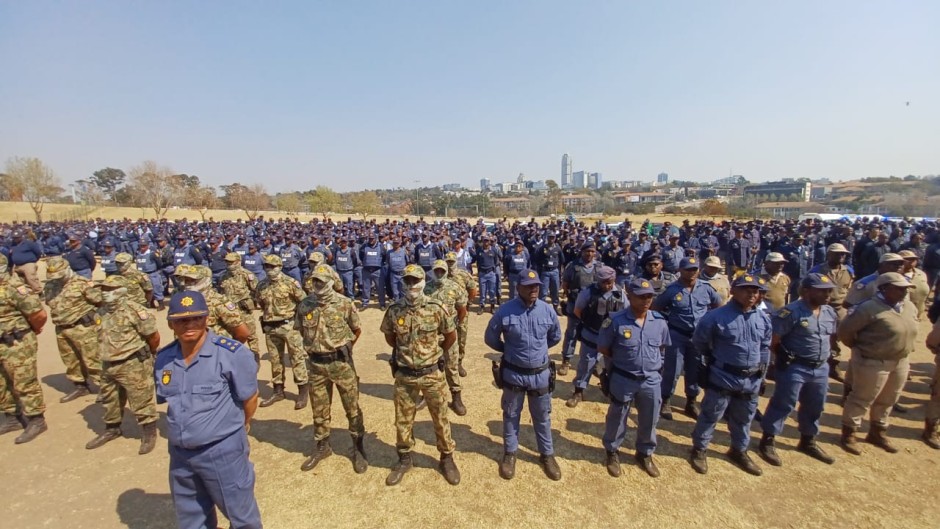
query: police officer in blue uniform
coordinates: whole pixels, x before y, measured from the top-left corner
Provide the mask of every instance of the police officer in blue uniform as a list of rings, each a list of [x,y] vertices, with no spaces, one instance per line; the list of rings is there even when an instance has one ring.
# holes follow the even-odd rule
[[[479,294],[479,301],[478,314],[482,314],[483,308],[487,300],[489,300],[490,306],[490,311],[494,313],[494,303],[498,299],[500,286],[496,270],[500,262],[500,251],[492,245],[492,241],[488,236],[484,235],[481,239],[479,247],[473,255],[473,262],[476,264],[478,272]]]
[[[395,237],[392,242],[392,247],[387,254],[390,289],[393,301],[397,301],[403,296],[403,274],[405,267],[409,264],[407,251],[401,247],[401,242],[399,238]]]
[[[167,432],[170,460],[170,485],[179,527],[183,529],[218,528],[215,506],[230,520],[232,529],[261,529],[262,523],[254,492],[255,472],[249,458],[248,429],[258,403],[257,368],[252,351],[237,341],[219,336],[207,329],[208,306],[199,292],[186,291],[174,294],[169,303],[168,322],[177,339],[158,352],[154,367],[158,403],[167,402]]]
[[[264,256],[258,250],[257,243],[251,241],[248,245],[248,252],[242,258],[242,266],[247,270],[253,273],[259,282],[264,280],[267,276],[263,264],[263,260]]]
[[[375,291],[377,295],[380,309],[385,310],[386,304],[383,272],[386,256],[385,249],[377,240],[376,236],[373,231],[368,237],[368,242],[360,246],[360,260],[362,264],[362,303],[360,310],[366,309],[370,300],[372,292]]]
[[[139,271],[148,275],[153,289],[153,304],[157,307],[164,307],[164,288],[163,275],[160,270],[162,262],[157,254],[153,253],[150,247],[150,242],[148,238],[144,237],[139,240],[137,252],[134,255],[135,263]]]
[[[621,471],[618,451],[626,436],[626,423],[632,403],[636,402],[638,417],[635,460],[652,477],[658,477],[660,473],[652,458],[656,445],[656,429],[661,401],[661,374],[664,348],[670,344],[670,332],[665,318],[657,312],[650,309],[655,291],[648,280],[636,278],[628,286],[628,307],[610,316],[602,325],[597,344],[599,350],[608,360],[607,392],[611,402],[608,408],[603,443],[607,455],[606,462],[608,473],[613,477],[620,477]]]
[[[692,342],[702,357],[700,372],[705,394],[698,419],[692,433],[693,446],[690,461],[694,470],[702,475],[708,471],[706,453],[717,423],[727,411],[728,427],[732,442],[728,455],[733,462],[750,474],[759,475],[763,472],[747,454],[750,438],[750,425],[757,410],[759,389],[768,365],[772,332],[769,316],[763,311],[756,308],[761,286],[757,276],[745,272],[732,283],[731,301],[719,308],[708,312],[699,322],[694,332]]]
[[[778,311],[772,318],[773,335],[770,349],[775,353],[775,389],[761,421],[763,433],[758,450],[763,459],[774,466],[781,466],[782,462],[775,449],[774,438],[782,432],[786,419],[799,403],[798,426],[801,435],[797,450],[827,464],[831,464],[835,461],[815,443],[828,391],[829,369],[828,359],[836,332],[838,318],[835,310],[828,304],[830,295],[836,286],[828,276],[812,272],[803,279],[801,297]]]
[[[560,299],[559,295],[560,285],[560,278],[559,271],[563,264],[562,248],[556,243],[556,235],[553,233],[548,233],[546,242],[534,252],[533,259],[538,270],[542,284],[539,295],[543,300],[550,296],[551,304],[556,309],[556,314],[560,314]]]
[[[516,291],[516,284],[520,277],[521,273],[531,268],[529,260],[529,256],[524,249],[524,244],[522,240],[516,240],[513,246],[512,252],[506,255],[504,259],[504,266],[509,288],[508,292],[511,294]]]
[[[549,359],[547,350],[560,342],[562,335],[559,320],[551,306],[538,298],[541,280],[533,269],[521,272],[517,288],[518,295],[500,307],[491,318],[484,334],[484,342],[491,348],[502,353],[501,362],[493,364],[495,384],[502,390],[504,456],[499,466],[499,476],[508,480],[514,477],[520,418],[524,401],[527,396],[540,457],[540,463],[549,479],[558,481],[562,476],[554,455],[550,416],[552,392],[554,385],[554,365]]]
[[[292,278],[299,283],[303,282],[300,267],[302,261],[306,261],[304,253],[293,241],[292,237],[289,233],[284,236],[284,240],[278,250],[278,254],[281,258],[283,263],[282,272]]]
[[[586,289],[596,281],[595,272],[602,266],[600,262],[596,261],[596,247],[593,241],[586,241],[580,247],[581,257],[571,261],[566,267],[562,276],[562,287],[566,292],[566,298],[565,312],[567,319],[562,348],[562,363],[559,368],[558,375],[566,375],[570,366],[570,362],[574,355],[577,329],[579,323],[577,318],[574,314],[575,302],[582,289]]]
[[[709,310],[721,306],[723,301],[713,287],[704,281],[698,281],[699,269],[699,260],[695,257],[688,257],[681,261],[679,267],[679,279],[668,286],[653,302],[652,309],[667,315],[671,338],[671,345],[666,348],[664,370],[662,381],[662,404],[660,413],[663,419],[673,420],[670,403],[670,399],[676,387],[679,374],[684,371],[686,403],[683,411],[692,419],[697,419],[700,410],[696,401],[700,390],[698,368],[700,360],[693,347],[691,339],[697,323]]]
[[[115,261],[118,252],[115,249],[111,238],[107,238],[103,244],[103,250],[101,254],[100,263],[106,277],[117,273],[117,265]]]
[[[344,295],[350,299],[354,299],[354,270],[358,264],[358,256],[354,250],[348,247],[348,239],[342,238],[339,242],[339,247],[335,253],[335,257],[334,266],[342,281],[344,290]]]

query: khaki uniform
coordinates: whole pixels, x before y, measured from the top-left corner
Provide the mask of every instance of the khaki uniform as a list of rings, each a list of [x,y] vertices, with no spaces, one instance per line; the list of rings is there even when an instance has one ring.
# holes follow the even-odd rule
[[[940,421],[940,352],[935,352],[935,369],[930,386],[930,399],[926,406],[925,415],[926,420],[932,422]],[[926,340],[926,344],[935,351],[940,351],[940,319],[934,325]]]
[[[714,288],[721,298],[725,303],[730,297],[731,287],[728,278],[723,274],[719,273],[710,279],[703,276],[699,276],[699,280],[707,283]]]
[[[256,307],[254,300],[258,284],[256,276],[239,265],[234,268],[227,269],[222,275],[219,281],[220,288],[223,294],[234,303],[241,314],[243,321],[247,324],[251,334],[247,344],[253,352],[260,355],[260,345],[258,339],[258,326],[253,311]]]
[[[887,429],[890,410],[898,401],[909,371],[908,355],[913,351],[917,332],[916,309],[906,298],[902,303],[900,313],[879,298],[873,298],[862,303],[843,321],[838,330],[839,338],[853,350],[850,362],[852,374],[852,389],[845,403],[842,416],[842,425],[856,429],[860,426],[863,416],[870,411],[869,418],[874,428]]]
[[[775,310],[783,309],[788,303],[788,296],[791,284],[791,278],[784,273],[780,273],[775,276],[764,274],[760,275],[767,283],[768,290],[764,296],[765,299],[772,304]]]
[[[444,304],[457,329],[457,307],[466,307],[468,303],[466,289],[453,280],[444,277],[436,287],[429,282],[425,287],[424,294]],[[459,362],[458,344],[456,342],[451,348],[444,352],[446,381],[451,392],[461,392],[460,378],[458,372]]]
[[[37,366],[38,341],[28,322],[27,317],[42,310],[39,298],[31,293],[28,287],[22,284],[12,286],[9,273],[0,275],[0,410],[9,415],[16,415],[17,401],[22,413],[28,417],[38,416],[44,413],[45,405],[41,386],[38,379]]]
[[[86,385],[89,381],[97,385],[99,381],[100,366],[98,329],[101,321],[96,309],[102,302],[101,292],[89,280],[73,274],[68,280],[49,280],[43,288],[43,299],[50,308],[50,315],[55,328],[59,353],[66,370],[66,377],[75,384]]]
[[[355,440],[365,435],[362,414],[359,404],[358,376],[352,362],[351,345],[355,337],[354,332],[360,328],[360,319],[352,301],[343,296],[334,294],[331,298],[322,302],[313,296],[305,298],[297,307],[294,327],[302,337],[304,349],[308,354],[307,367],[309,378],[309,395],[312,402],[314,430],[314,440],[320,441],[330,437],[331,408],[334,384],[337,389],[347,417],[351,435]]]
[[[443,354],[439,341],[439,336],[455,331],[454,321],[442,303],[424,296],[411,306],[401,300],[391,305],[384,315],[380,328],[383,334],[394,336],[396,345],[394,359],[399,367],[395,375],[394,392],[394,401],[396,413],[396,447],[399,454],[409,453],[414,447],[413,428],[418,398],[422,394],[427,403],[436,435],[438,450],[443,454],[452,454],[455,449],[448,417],[448,391],[444,376],[437,370],[437,365]]]
[[[257,296],[262,311],[261,320],[272,371],[272,384],[284,385],[284,365],[281,358],[286,348],[291,360],[294,382],[299,385],[307,384],[308,376],[301,335],[294,327],[295,312],[297,305],[305,296],[299,285],[291,278],[282,272],[273,281],[270,276],[260,282],[257,289]]]
[[[109,427],[119,427],[122,421],[125,404],[129,405],[139,425],[143,425],[157,421],[153,369],[153,357],[145,339],[157,331],[155,316],[142,305],[126,300],[113,311],[106,311],[102,316],[100,331],[102,368],[101,391],[105,409],[104,422]]]
[[[915,287],[909,290],[909,299],[916,306],[918,313],[918,321],[922,321],[926,315],[926,310],[925,306],[930,292],[930,286],[925,272],[918,268],[914,268],[912,272],[908,274],[904,274]]]

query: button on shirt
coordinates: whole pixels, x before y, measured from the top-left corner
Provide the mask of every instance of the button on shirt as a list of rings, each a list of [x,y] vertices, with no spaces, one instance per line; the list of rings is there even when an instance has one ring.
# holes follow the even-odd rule
[[[728,389],[737,390],[742,388],[740,377],[721,370],[720,364],[749,369],[755,369],[769,361],[769,349],[772,333],[772,328],[769,316],[762,310],[754,309],[744,312],[739,304],[733,300],[721,307],[708,312],[699,322],[693,336],[693,343],[700,354],[714,358],[713,366],[709,380],[717,382],[719,386]],[[753,376],[753,380],[759,387],[759,380]]]
[[[548,349],[560,342],[562,337],[561,327],[557,316],[551,305],[537,299],[533,307],[527,307],[521,299],[517,297],[500,306],[489,322],[484,334],[484,342],[491,348],[502,353],[504,361],[523,368],[535,368],[543,366],[548,362]],[[542,388],[548,385],[549,371],[545,370],[535,375],[524,375],[508,369],[503,369],[503,380],[509,384],[534,389]]]
[[[699,320],[707,313],[710,308],[720,306],[723,301],[714,288],[706,282],[696,281],[691,289],[687,288],[681,282],[677,281],[668,286],[654,301],[652,306],[665,313],[670,327],[683,334],[690,336]]]
[[[780,336],[782,345],[790,355],[812,361],[826,361],[830,354],[830,336],[836,333],[837,314],[834,309],[828,305],[821,306],[818,317],[814,314],[812,309],[801,299],[787,305],[776,313],[772,319],[773,334]]]
[[[256,373],[257,367],[252,353],[248,348],[233,340],[219,336],[209,330],[202,348],[188,366],[184,362],[180,345],[176,340],[158,353],[154,369],[157,403],[167,402],[167,435],[169,444],[189,449],[195,449],[225,438],[244,427],[244,414],[243,403],[258,392]]]
[[[635,375],[647,377],[658,376],[663,363],[662,348],[671,344],[667,322],[662,315],[654,311],[648,311],[643,324],[639,324],[631,308],[627,308],[614,314],[602,324],[598,340],[598,348],[610,349],[613,367]]]

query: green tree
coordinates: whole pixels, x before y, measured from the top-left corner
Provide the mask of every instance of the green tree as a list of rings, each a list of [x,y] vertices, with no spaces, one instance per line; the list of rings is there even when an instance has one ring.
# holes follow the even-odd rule
[[[42,211],[46,202],[57,199],[63,190],[55,173],[38,158],[26,158],[14,157],[7,161],[6,172],[13,183],[15,189],[20,190],[24,199],[28,201],[35,214],[37,222],[42,222]]]
[[[382,203],[377,194],[373,191],[362,191],[349,194],[349,204],[352,211],[360,215],[365,219],[370,215],[378,214],[383,208]]]
[[[307,201],[312,212],[320,214],[325,217],[331,212],[335,212],[340,209],[342,201],[340,195],[327,186],[320,185],[314,190],[307,193],[308,197]]]
[[[276,201],[277,209],[286,213],[288,216],[297,217],[299,213],[303,208],[304,202],[300,194],[296,192],[278,194],[276,197]]]
[[[120,169],[107,167],[94,172],[91,178],[88,179],[88,182],[100,189],[108,200],[114,200],[116,191],[123,185],[126,179],[126,173]]]
[[[562,191],[557,182],[552,179],[548,179],[546,182],[547,189],[546,198],[546,207],[549,213],[553,214],[557,214],[560,212],[561,204]]]
[[[227,186],[219,186],[226,195],[222,198],[230,208],[242,210],[246,215],[250,221],[254,221],[260,211],[269,209],[271,205],[270,197],[262,185],[256,184],[249,187],[239,183],[234,183]]]

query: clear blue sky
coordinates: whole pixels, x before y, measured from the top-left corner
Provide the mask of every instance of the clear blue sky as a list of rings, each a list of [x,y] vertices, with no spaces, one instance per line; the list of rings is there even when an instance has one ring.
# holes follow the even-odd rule
[[[255,2],[1,2],[0,7],[0,162],[13,155],[43,158],[67,184],[105,166],[125,168],[149,158],[213,184],[264,183],[270,191],[303,190],[325,183],[337,190],[458,183],[476,187],[481,176],[504,182],[524,171],[530,179],[559,178],[561,154],[571,153],[575,170],[603,171],[605,180],[648,179],[665,170],[674,179],[709,180],[735,172],[756,181],[786,177],[833,178],[940,173],[940,1],[658,2],[397,0],[393,1]]]

